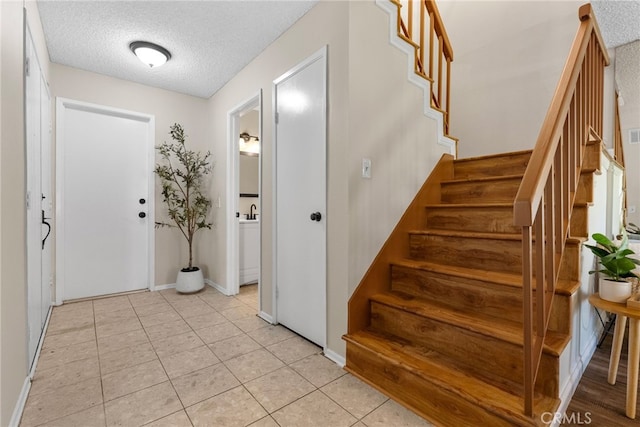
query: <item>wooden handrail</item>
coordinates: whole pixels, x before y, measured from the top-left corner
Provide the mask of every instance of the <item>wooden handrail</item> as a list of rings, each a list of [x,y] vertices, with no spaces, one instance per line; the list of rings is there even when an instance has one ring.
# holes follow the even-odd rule
[[[453,59],[453,50],[441,17],[434,0],[404,0],[407,4],[407,10],[406,23],[402,13],[403,2],[399,0],[389,0],[397,6],[398,36],[412,45],[415,50],[415,59],[414,70],[416,74],[429,81],[431,88],[431,106],[442,112],[443,118],[445,135],[449,136],[450,118],[450,87],[451,63]],[[414,25],[414,2],[419,8],[419,25]]]
[[[522,227],[523,261],[523,329],[524,353],[524,413],[533,417],[533,394],[559,271],[560,263],[568,235],[570,219],[581,170],[584,151],[588,141],[601,140],[603,120],[604,67],[609,64],[609,58],[590,4],[585,4],[579,8],[580,25],[532,154],[514,203],[514,224]],[[533,285],[535,279],[537,310],[533,311]],[[535,264],[533,259],[534,247],[536,255]]]

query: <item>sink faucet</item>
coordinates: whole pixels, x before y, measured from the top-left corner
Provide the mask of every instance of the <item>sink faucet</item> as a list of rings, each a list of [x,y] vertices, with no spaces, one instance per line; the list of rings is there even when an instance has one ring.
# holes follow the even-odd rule
[[[257,212],[257,206],[254,204],[253,203],[250,207],[250,212],[249,219],[253,219],[252,220],[256,219],[254,212],[253,214],[254,208]]]

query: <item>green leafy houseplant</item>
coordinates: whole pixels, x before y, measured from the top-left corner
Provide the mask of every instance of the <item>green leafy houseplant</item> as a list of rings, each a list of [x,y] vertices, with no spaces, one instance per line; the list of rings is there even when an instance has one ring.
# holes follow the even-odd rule
[[[170,135],[174,142],[170,143],[164,142],[156,148],[162,158],[161,163],[157,164],[154,171],[161,180],[163,200],[167,207],[168,216],[174,223],[156,222],[156,226],[174,226],[179,229],[187,241],[189,250],[189,261],[187,269],[182,271],[192,271],[198,269],[193,267],[193,241],[196,231],[204,228],[211,229],[211,223],[206,220],[212,202],[204,195],[204,177],[211,172],[212,168],[210,162],[211,152],[203,154],[187,149],[185,143],[186,137],[183,127],[176,123],[170,127]]]
[[[624,282],[626,278],[639,278],[633,271],[637,265],[640,265],[640,261],[627,256],[636,253],[628,248],[629,243],[627,234],[623,231],[621,245],[617,245],[604,235],[599,233],[592,234],[592,238],[597,242],[598,246],[588,245],[585,244],[600,261],[602,269],[588,272],[591,274],[599,272],[617,282]]]

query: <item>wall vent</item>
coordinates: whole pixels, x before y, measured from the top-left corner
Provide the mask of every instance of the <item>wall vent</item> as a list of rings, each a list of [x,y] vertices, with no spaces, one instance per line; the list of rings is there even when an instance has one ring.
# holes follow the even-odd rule
[[[629,132],[629,143],[632,144],[640,144],[640,128],[635,128],[637,129],[630,129]]]

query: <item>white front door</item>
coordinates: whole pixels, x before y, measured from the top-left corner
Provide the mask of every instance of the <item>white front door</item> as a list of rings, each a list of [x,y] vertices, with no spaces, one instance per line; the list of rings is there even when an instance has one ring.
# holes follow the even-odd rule
[[[152,116],[58,98],[57,104],[57,184],[58,194],[56,230],[57,234],[57,282],[62,291],[62,301],[149,288],[152,282],[153,228],[154,224],[153,203],[154,121]]]
[[[277,321],[319,345],[324,347],[326,332],[326,102],[326,48],[323,49],[275,81],[274,94],[276,105],[275,155],[276,159],[275,185],[276,191],[276,261],[275,276]]]

